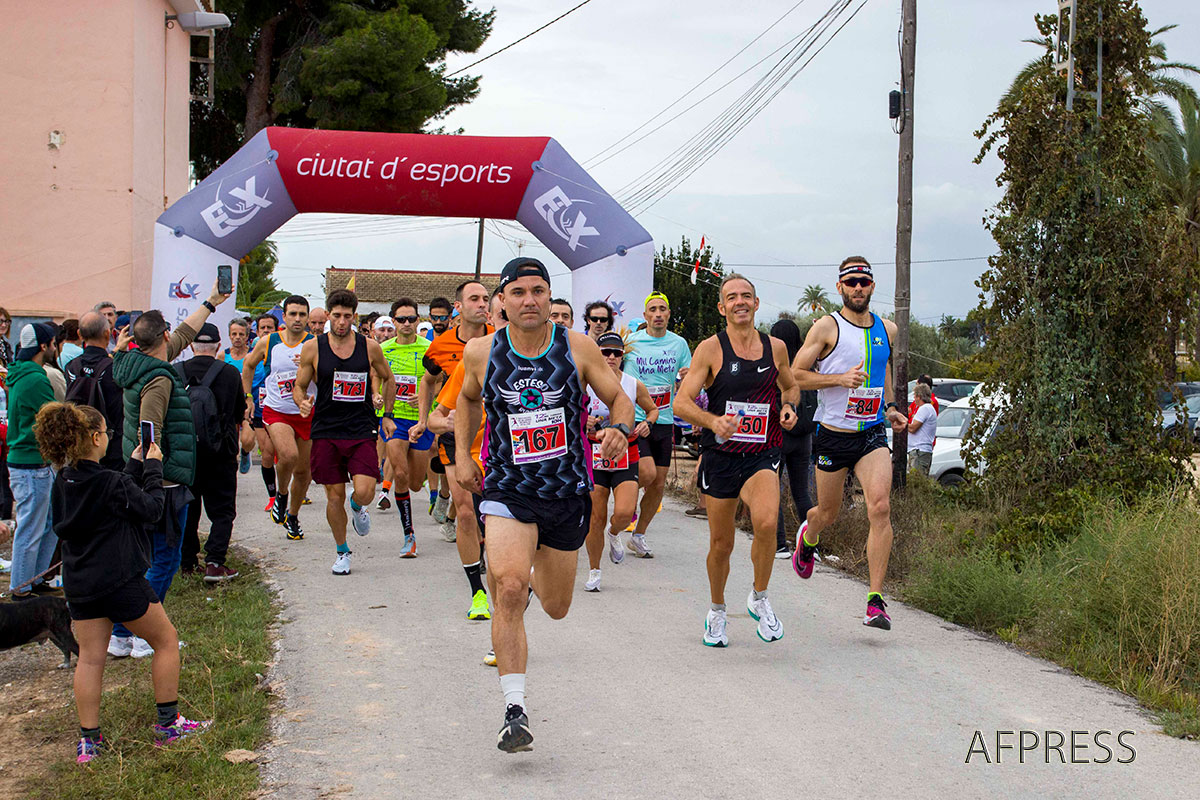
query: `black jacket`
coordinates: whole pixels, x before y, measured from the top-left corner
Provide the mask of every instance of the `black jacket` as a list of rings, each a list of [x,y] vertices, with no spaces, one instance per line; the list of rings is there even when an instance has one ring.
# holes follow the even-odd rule
[[[108,451],[99,463],[106,468],[121,471],[125,466],[122,450],[123,420],[124,414],[121,389],[113,380],[111,356],[105,348],[91,345],[85,347],[82,354],[68,363],[64,371],[69,385],[82,375],[93,375],[98,366],[104,365],[99,374],[99,382],[106,407],[103,412],[109,428],[114,432],[110,435]]]
[[[155,526],[162,515],[164,499],[161,462],[157,460],[140,461],[131,459],[123,472],[114,472],[91,460],[62,468],[54,482],[51,495],[53,527],[62,544],[63,588],[68,601],[85,602],[101,597],[147,569],[151,562],[151,544],[147,526]]]
[[[242,383],[241,372],[226,362],[210,387],[216,401],[221,427],[224,434],[221,455],[234,459],[239,451],[238,430],[244,418],[246,407],[246,400]],[[215,360],[212,356],[196,356],[184,362],[183,368],[189,385],[199,384]]]

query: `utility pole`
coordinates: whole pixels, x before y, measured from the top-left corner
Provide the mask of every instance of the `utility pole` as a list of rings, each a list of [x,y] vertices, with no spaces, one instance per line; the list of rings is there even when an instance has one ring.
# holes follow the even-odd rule
[[[915,61],[917,9],[917,0],[902,0],[901,98],[902,104],[899,132],[898,205],[896,251],[895,321],[898,331],[893,356],[894,396],[903,413],[907,413],[908,401],[907,391],[909,354],[910,272],[912,229]],[[898,488],[906,485],[907,467],[907,430],[893,433],[893,486]]]
[[[484,218],[480,218],[479,222],[477,246],[477,256],[475,268],[475,279],[479,281],[481,274],[481,267],[483,250],[484,234]]]

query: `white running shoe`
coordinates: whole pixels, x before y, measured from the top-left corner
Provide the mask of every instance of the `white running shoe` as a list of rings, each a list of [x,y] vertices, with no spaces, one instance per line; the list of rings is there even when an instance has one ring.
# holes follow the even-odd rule
[[[391,506],[391,502],[387,492],[381,492],[377,500],[374,505],[377,510],[384,511],[389,510]]]
[[[129,657],[132,652],[132,637],[119,637],[111,634],[107,650],[108,654],[116,658],[120,658]]]
[[[751,617],[758,622],[757,631],[759,638],[768,643],[783,638],[783,626],[775,614],[767,596],[755,601],[754,596],[754,590],[751,589],[747,602],[748,611]]]
[[[154,654],[154,650],[147,641],[134,635],[132,638],[131,651],[132,657],[136,659],[145,658]]]
[[[439,495],[431,512],[434,520],[440,524],[447,522],[447,511],[449,503],[449,498],[441,495]],[[447,541],[454,541],[453,538]]]
[[[490,648],[484,657],[483,662],[485,665],[493,667],[497,666],[497,661],[494,649]]]
[[[332,568],[332,573],[336,575],[349,575],[351,571],[351,558],[350,560],[351,552],[348,551],[343,553],[338,553]]]
[[[0,573],[9,573],[11,569],[12,562],[1,557],[0,558]]]
[[[633,534],[629,539],[627,546],[628,550],[636,557],[641,558],[654,558],[653,552],[646,543],[644,534]]]
[[[625,548],[623,544],[619,532],[618,534],[606,533],[609,546],[609,556],[613,564],[621,564],[625,555]]]
[[[726,633],[726,611],[717,611],[710,609],[707,615],[705,623],[705,631],[703,642],[705,646],[714,647],[726,647],[728,643],[728,637]]]
[[[601,569],[591,569],[587,580],[584,587],[587,592],[599,592],[599,586],[601,578]]]
[[[445,520],[441,523],[440,532],[444,540],[451,543],[455,542],[457,537],[456,526],[456,522],[452,520]]]
[[[367,506],[363,506],[356,512],[352,510],[352,524],[355,531],[359,536],[365,536],[369,534],[371,525],[370,520],[369,510]]]

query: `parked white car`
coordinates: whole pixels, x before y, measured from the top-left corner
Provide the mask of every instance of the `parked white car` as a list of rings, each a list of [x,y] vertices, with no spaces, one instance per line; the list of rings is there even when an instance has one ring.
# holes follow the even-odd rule
[[[964,436],[976,411],[971,405],[972,397],[966,397],[944,407],[939,414],[937,421],[937,435],[931,460],[930,477],[946,486],[958,485],[966,481],[967,473],[963,450]],[[978,402],[985,408],[990,408],[996,402],[1006,402],[1007,397],[1004,393],[976,392],[981,395]],[[976,466],[976,474],[982,474],[987,464],[982,462]],[[997,426],[994,421],[987,434],[987,439],[994,435]]]

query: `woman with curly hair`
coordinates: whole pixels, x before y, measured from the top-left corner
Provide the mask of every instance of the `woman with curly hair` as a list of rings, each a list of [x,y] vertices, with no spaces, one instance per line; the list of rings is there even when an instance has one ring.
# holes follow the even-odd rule
[[[76,762],[86,763],[99,755],[104,744],[98,722],[107,645],[113,622],[121,622],[155,647],[151,670],[157,709],[157,723],[153,727],[157,745],[164,745],[210,725],[210,721],[194,722],[179,714],[177,695],[180,661],[177,633],[144,574],[150,563],[150,540],[144,529],[161,517],[164,500],[161,451],[155,442],[135,449],[124,473],[101,468],[111,434],[102,413],[89,406],[51,401],[38,412],[33,428],[41,453],[59,469],[50,497],[55,531],[62,543],[64,591],[80,652],[73,682],[81,731]]]

